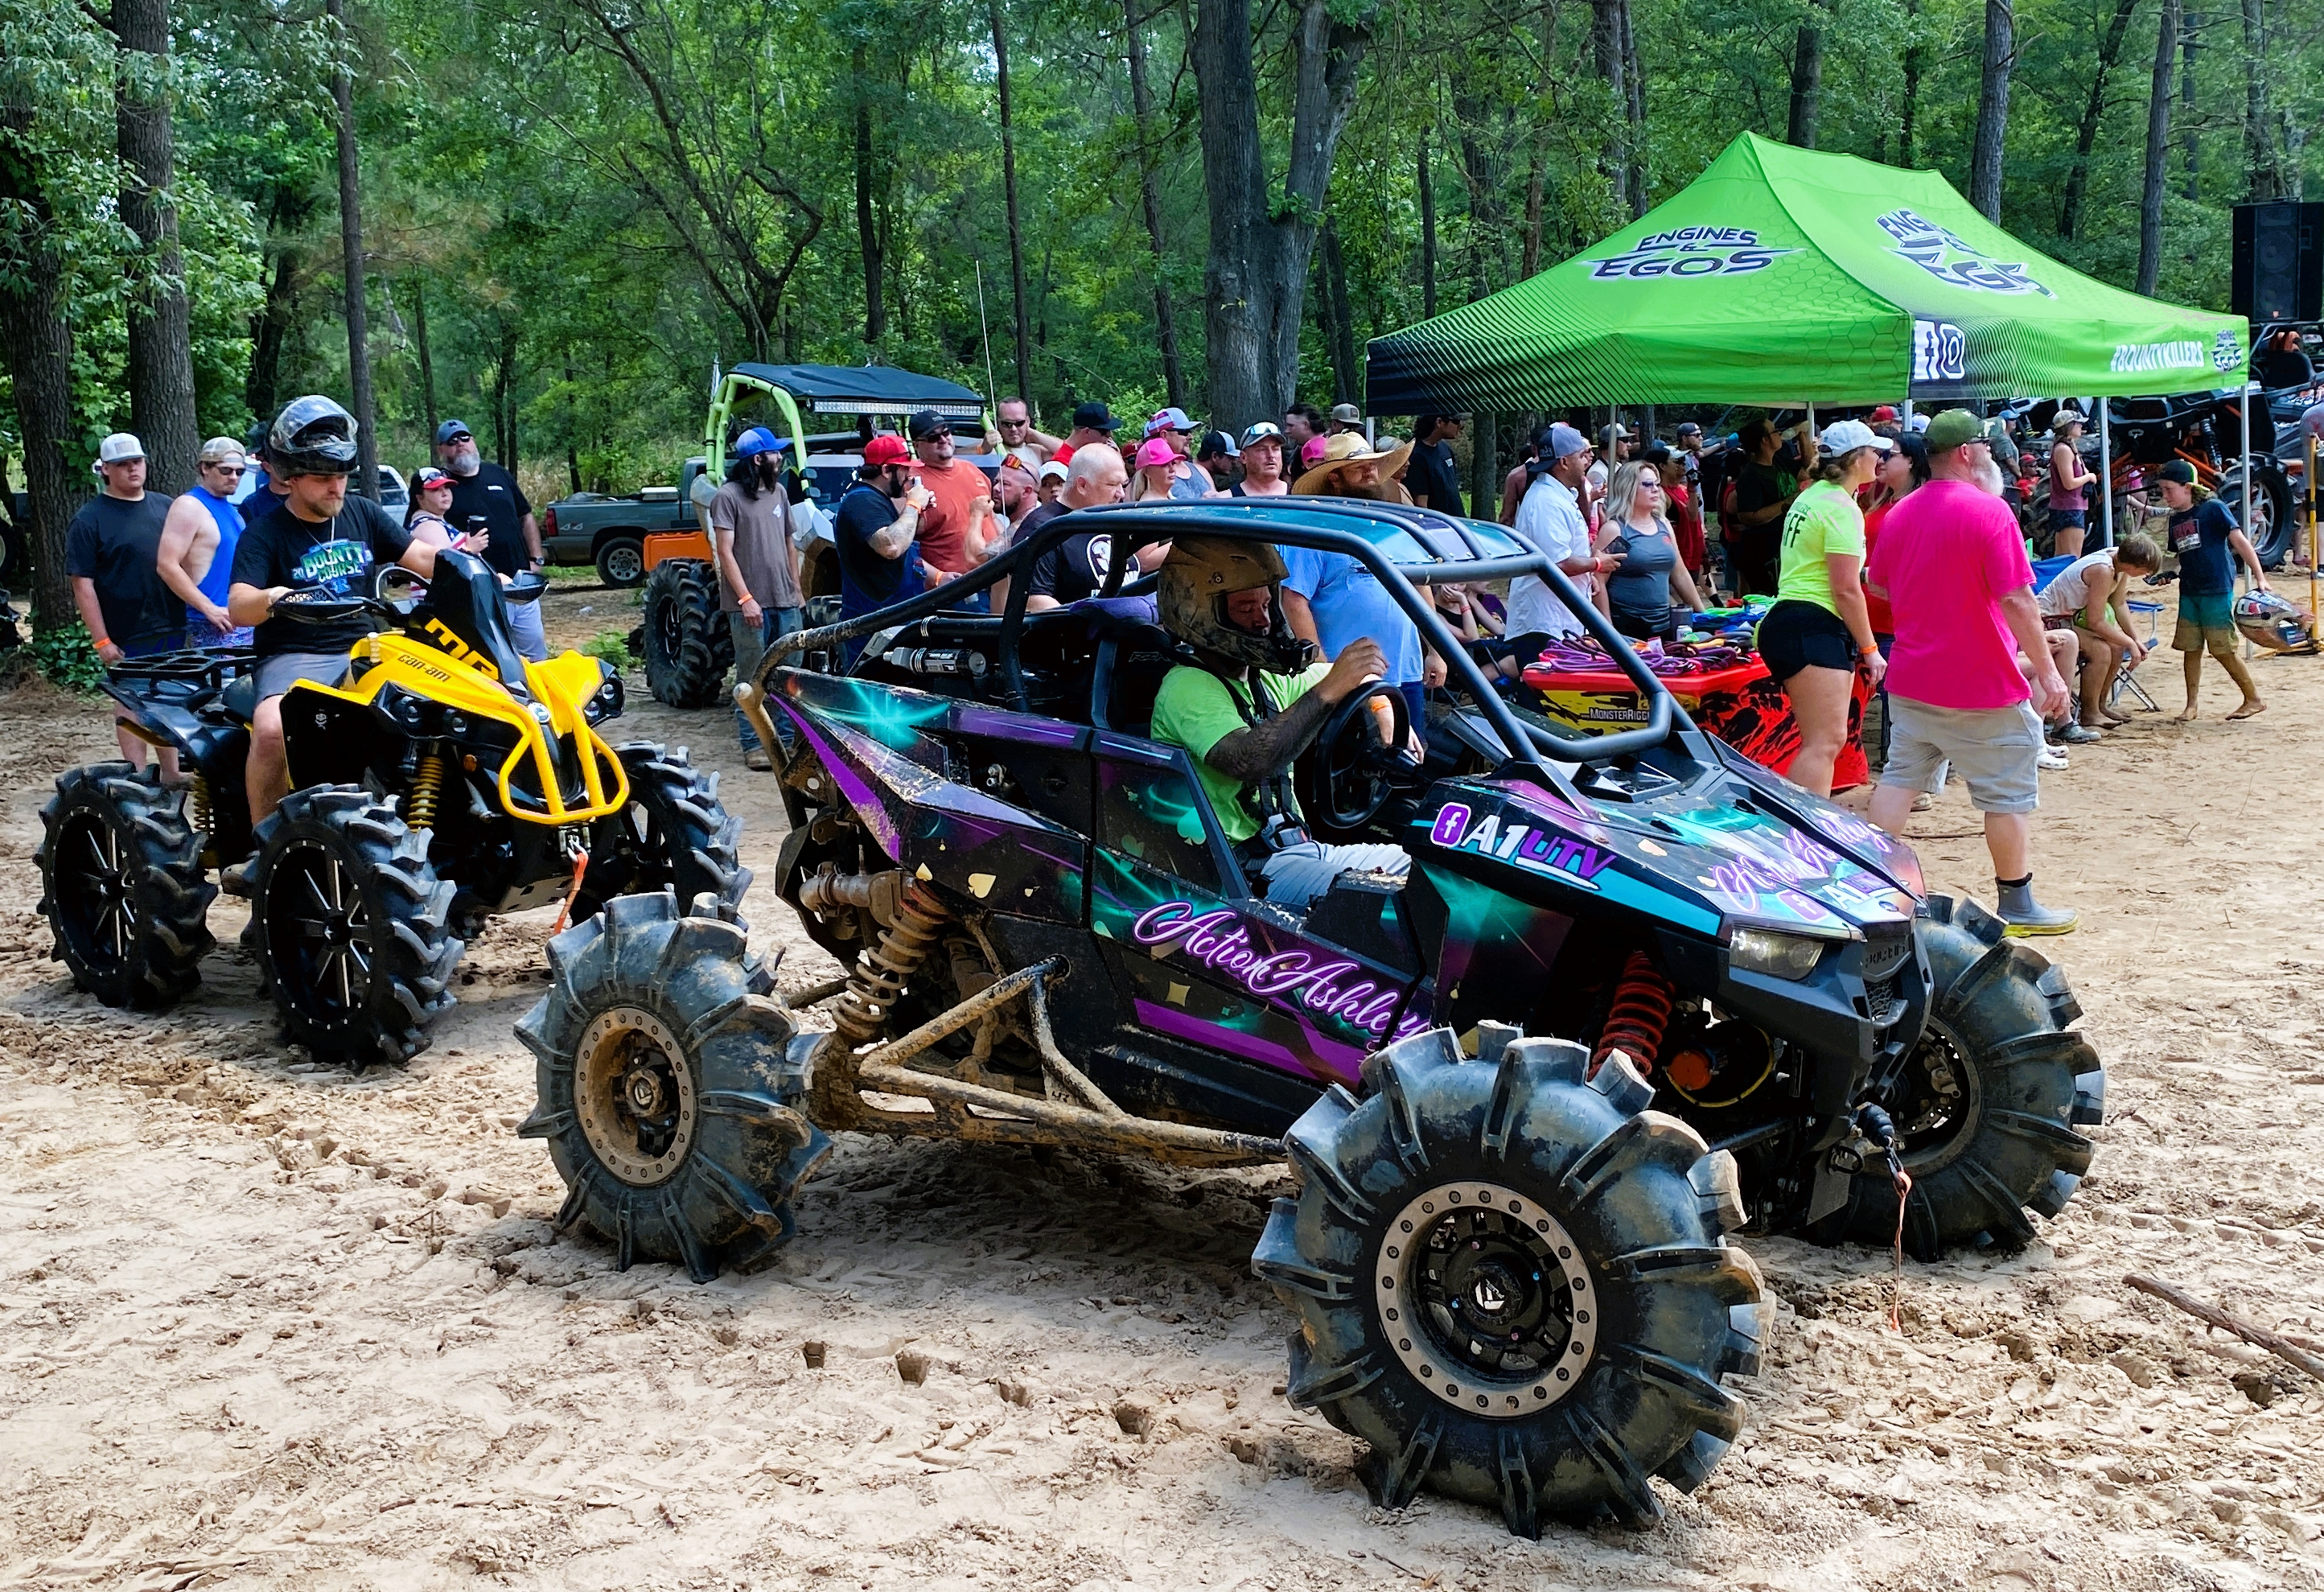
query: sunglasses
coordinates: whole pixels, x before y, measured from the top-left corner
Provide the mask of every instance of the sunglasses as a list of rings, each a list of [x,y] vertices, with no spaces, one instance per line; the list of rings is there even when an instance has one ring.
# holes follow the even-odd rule
[[[446,446],[449,446],[474,440],[473,435],[466,432],[458,432],[447,440]]]
[[[205,465],[204,468],[229,477],[238,478],[244,473],[245,467],[241,465],[226,465],[214,463]]]

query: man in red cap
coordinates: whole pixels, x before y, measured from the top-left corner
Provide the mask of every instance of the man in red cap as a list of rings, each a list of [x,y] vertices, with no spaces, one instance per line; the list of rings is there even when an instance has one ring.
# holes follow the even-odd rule
[[[921,514],[933,500],[928,489],[914,479],[912,451],[899,437],[881,433],[865,443],[859,478],[843,497],[835,519],[834,536],[841,570],[841,619],[853,619],[918,594],[922,575],[916,547]]]

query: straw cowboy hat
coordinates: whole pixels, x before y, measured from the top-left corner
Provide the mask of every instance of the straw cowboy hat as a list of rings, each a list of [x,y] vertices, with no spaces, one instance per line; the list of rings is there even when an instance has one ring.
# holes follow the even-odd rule
[[[1343,466],[1363,463],[1378,463],[1381,483],[1388,483],[1405,464],[1412,446],[1408,440],[1391,449],[1375,452],[1361,433],[1338,433],[1327,439],[1322,461],[1298,477],[1292,489],[1295,493],[1329,496],[1332,480]]]

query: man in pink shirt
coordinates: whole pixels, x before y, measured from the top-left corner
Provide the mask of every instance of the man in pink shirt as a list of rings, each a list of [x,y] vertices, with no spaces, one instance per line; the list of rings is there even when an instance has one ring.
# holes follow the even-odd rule
[[[1925,432],[1932,479],[1891,509],[1873,554],[1868,583],[1891,603],[1895,638],[1889,665],[1891,750],[1869,812],[1874,824],[1901,836],[1918,792],[1933,789],[1941,765],[1949,761],[1983,814],[2006,932],[2013,935],[2064,934],[2077,926],[2076,912],[2043,906],[2033,896],[2029,816],[2038,805],[2037,759],[2043,743],[2042,719],[2066,708],[2069,690],[2045,644],[2029,566],[2015,518],[2004,502],[1978,484],[1989,455],[1983,422],[1963,410],[1935,416]],[[2032,664],[2031,683],[2016,660],[2021,651]]]

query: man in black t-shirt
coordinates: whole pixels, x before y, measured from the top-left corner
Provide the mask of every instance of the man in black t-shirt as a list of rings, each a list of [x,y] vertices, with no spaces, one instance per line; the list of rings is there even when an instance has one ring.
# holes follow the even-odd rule
[[[276,482],[286,490],[279,507],[246,526],[235,552],[226,609],[234,624],[253,626],[259,686],[246,771],[246,787],[254,824],[269,815],[290,788],[280,714],[282,694],[301,679],[336,687],[346,674],[348,649],[372,631],[363,616],[315,625],[274,615],[276,604],[293,590],[320,590],[344,597],[370,596],[375,566],[392,561],[428,579],[435,571],[436,548],[411,538],[389,513],[369,498],[348,496],[346,480],[356,460],[354,420],[333,400],[318,396],[297,399],[281,413],[269,437],[269,459]]]
[[[103,482],[103,492],[77,511],[68,528],[66,566],[74,602],[101,661],[110,667],[126,658],[173,651],[183,645],[184,607],[160,577],[157,557],[171,497],[145,491],[147,462],[140,439],[124,432],[105,437],[94,469]],[[144,766],[148,749],[115,722],[116,741],[124,758],[136,767]],[[164,750],[159,759],[164,779],[177,778],[175,751]]]
[[[506,577],[540,569],[544,562],[540,528],[531,505],[508,469],[482,460],[475,441],[464,421],[449,419],[438,427],[434,451],[438,464],[454,480],[452,502],[445,517],[456,532],[471,534],[481,529],[490,533],[482,556],[497,573]],[[521,654],[531,661],[545,661],[549,652],[538,603],[509,604],[508,618]]]
[[[864,443],[861,475],[844,495],[834,519],[834,538],[841,570],[841,620],[854,619],[918,593],[924,575],[915,548],[921,512],[934,497],[912,474],[913,453],[900,437],[882,433]],[[850,658],[862,644],[857,640],[847,648]]]
[[[1404,481],[1416,503],[1449,514],[1464,514],[1451,445],[1460,438],[1464,422],[1461,417],[1451,415],[1423,415],[1417,420],[1411,462]]]
[[[1110,570],[1111,536],[1086,533],[1069,537],[1040,556],[1028,576],[1027,612],[1063,607],[1097,594]],[[1059,497],[1060,515],[1120,502],[1127,485],[1127,470],[1120,453],[1111,447],[1096,446],[1076,451]],[[1166,539],[1139,549],[1140,566],[1145,572],[1158,568],[1171,548]],[[1138,579],[1141,567],[1125,572],[1125,581]]]

